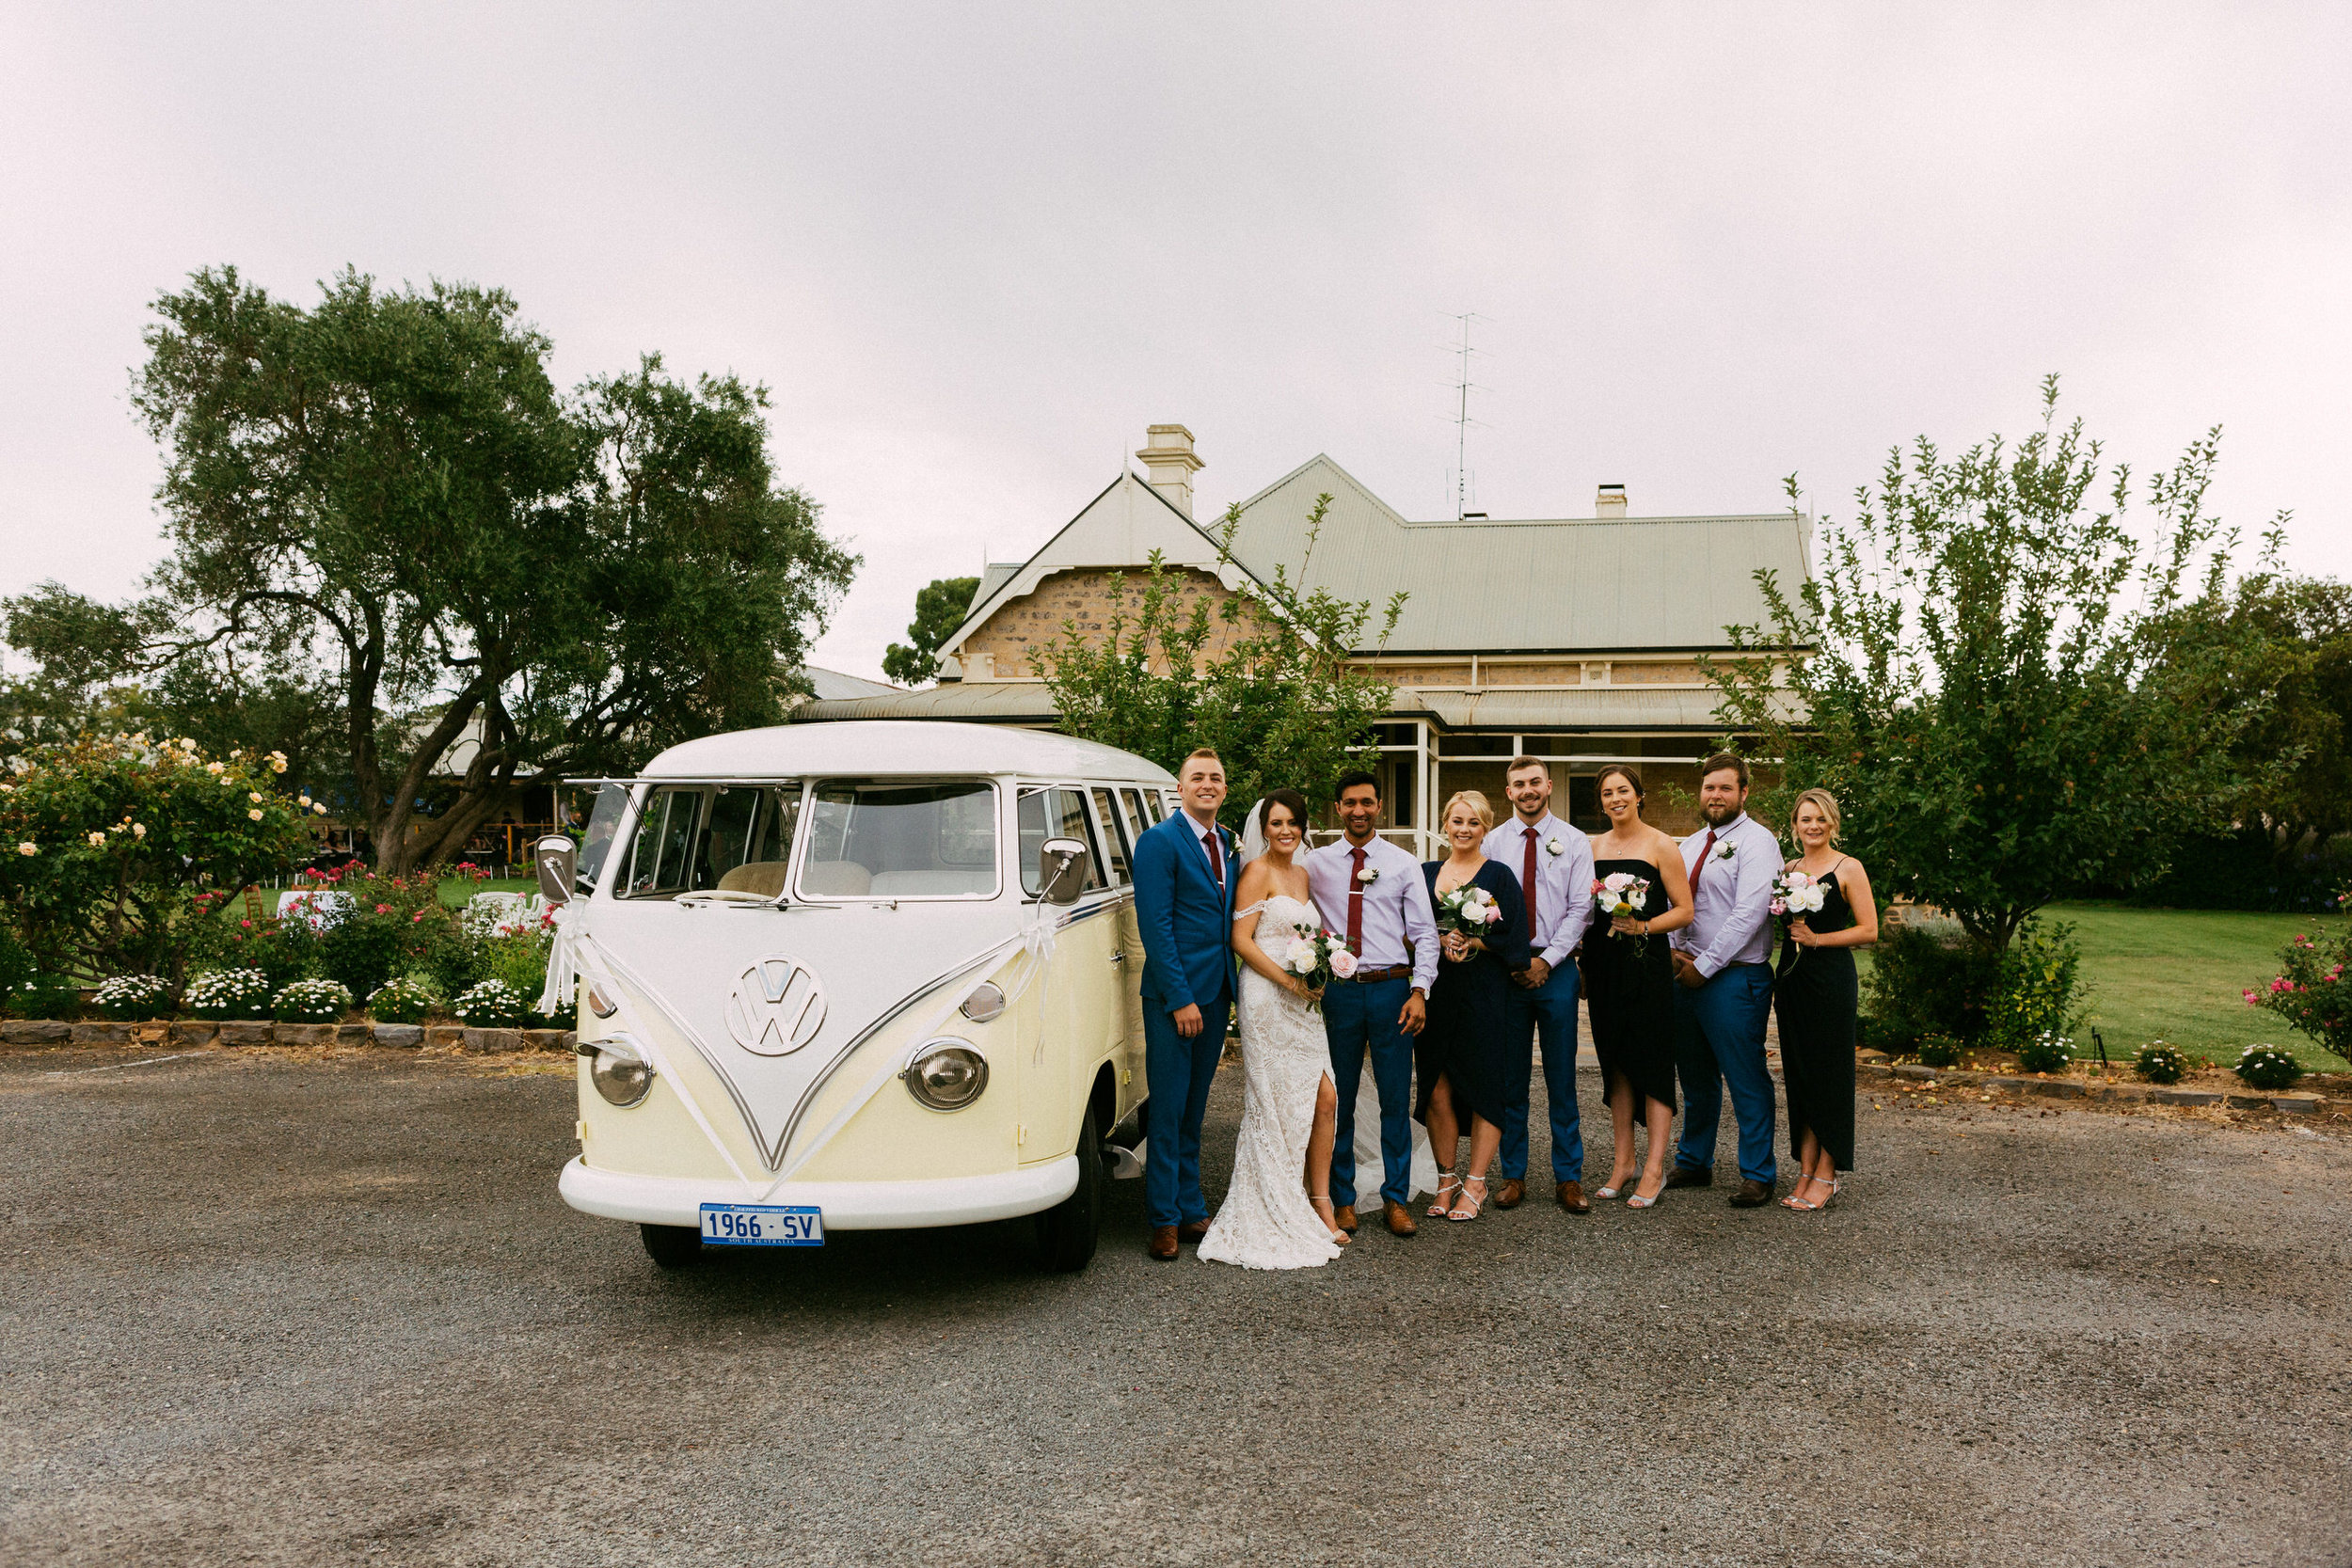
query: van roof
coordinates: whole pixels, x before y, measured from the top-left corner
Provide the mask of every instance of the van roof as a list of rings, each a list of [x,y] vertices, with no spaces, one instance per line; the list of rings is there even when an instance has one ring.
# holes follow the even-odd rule
[[[640,776],[646,778],[750,778],[808,774],[1015,774],[1107,779],[1171,787],[1176,781],[1167,770],[1139,757],[1110,747],[1053,733],[981,724],[922,721],[876,721],[851,723],[789,724],[706,736],[674,746],[655,757]]]

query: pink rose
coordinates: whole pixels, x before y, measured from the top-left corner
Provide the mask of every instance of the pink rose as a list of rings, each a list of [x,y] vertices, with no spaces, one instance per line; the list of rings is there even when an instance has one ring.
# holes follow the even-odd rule
[[[1335,977],[1343,980],[1352,977],[1358,968],[1358,959],[1356,956],[1343,947],[1330,956],[1330,967]]]
[[[1786,900],[1778,899],[1773,899],[1770,906],[1770,913],[1774,916],[1785,915],[1788,911]]]

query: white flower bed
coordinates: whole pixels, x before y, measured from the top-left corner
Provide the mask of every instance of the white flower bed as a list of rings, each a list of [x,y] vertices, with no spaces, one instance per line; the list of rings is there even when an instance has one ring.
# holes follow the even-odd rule
[[[168,1012],[168,984],[160,977],[151,974],[128,974],[109,977],[99,984],[93,997],[95,1005],[113,1018],[134,1021],[151,1019]]]
[[[194,977],[183,994],[184,1006],[201,1018],[224,1020],[264,1017],[271,995],[267,977],[258,969],[207,971]]]
[[[272,1010],[279,1022],[329,1022],[339,1020],[353,1005],[352,993],[341,982],[324,977],[294,981],[278,992]]]
[[[525,1021],[525,999],[507,982],[494,978],[482,981],[458,995],[452,1003],[452,1013],[469,1027],[517,1027]]]

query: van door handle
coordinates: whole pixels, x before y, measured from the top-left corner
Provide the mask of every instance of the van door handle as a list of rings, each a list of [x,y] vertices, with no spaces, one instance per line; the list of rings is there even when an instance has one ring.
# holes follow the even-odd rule
[[[1123,964],[1126,960],[1126,954],[1122,951],[1114,952],[1108,960],[1113,964]]]

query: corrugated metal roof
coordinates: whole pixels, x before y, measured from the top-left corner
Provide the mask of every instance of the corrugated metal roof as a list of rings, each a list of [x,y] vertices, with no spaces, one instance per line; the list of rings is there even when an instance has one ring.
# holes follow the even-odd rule
[[[1648,689],[1598,686],[1564,688],[1556,691],[1512,690],[1481,692],[1399,691],[1399,714],[1412,697],[1446,730],[1480,729],[1522,732],[1559,730],[1694,731],[1714,733],[1724,727],[1714,712],[1720,697],[1711,689]]]
[[[951,720],[1005,723],[1053,723],[1058,716],[1048,689],[1039,681],[954,682],[918,690],[895,690],[887,695],[804,703],[791,711],[794,722],[899,719]]]
[[[1793,514],[1653,518],[1409,523],[1327,457],[1319,455],[1245,503],[1234,555],[1256,577],[1269,579],[1278,564],[1297,578],[1306,548],[1306,520],[1319,492],[1334,496],[1304,576],[1304,585],[1373,605],[1376,614],[1398,589],[1410,594],[1387,651],[1397,653],[1611,650],[1724,647],[1726,625],[1760,623],[1766,608],[1752,573],[1770,568],[1791,594],[1808,574],[1804,525]]]
[[[1661,689],[1596,686],[1471,693],[1398,689],[1388,717],[1400,719],[1430,718],[1447,730],[1568,731],[1716,731],[1722,727],[1713,711],[1718,699],[1711,689]],[[923,719],[1048,725],[1058,718],[1047,686],[1038,681],[950,683],[917,691],[900,691],[885,697],[805,704],[792,712],[795,721]]]
[[[818,700],[841,700],[892,693],[903,689],[893,685],[812,666],[803,666],[803,672],[809,679],[815,698]]]

